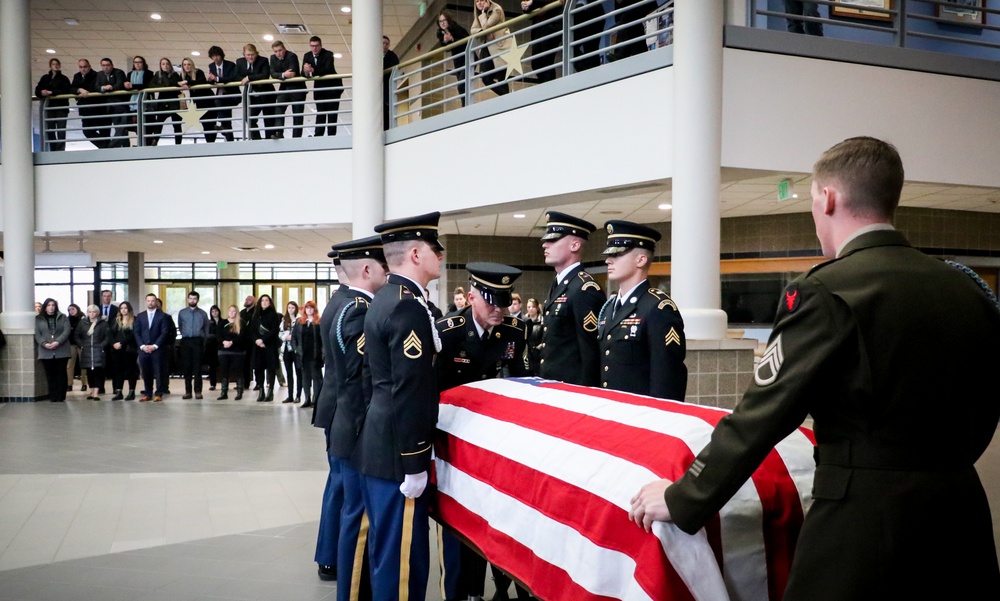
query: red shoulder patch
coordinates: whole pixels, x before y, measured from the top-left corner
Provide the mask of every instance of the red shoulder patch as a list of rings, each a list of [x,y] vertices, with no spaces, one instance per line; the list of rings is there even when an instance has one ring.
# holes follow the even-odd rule
[[[800,297],[799,289],[796,287],[790,287],[785,290],[784,299],[785,306],[788,312],[794,312],[799,305]]]

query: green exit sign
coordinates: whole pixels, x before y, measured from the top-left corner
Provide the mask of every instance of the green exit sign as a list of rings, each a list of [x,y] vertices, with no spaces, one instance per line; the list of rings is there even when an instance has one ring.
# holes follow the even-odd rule
[[[779,182],[777,186],[777,194],[779,202],[798,198],[798,196],[795,192],[791,180],[784,180],[786,181]]]
[[[427,7],[426,2],[421,2],[419,6],[419,15],[420,17],[424,16]]]
[[[226,261],[218,261],[217,264],[217,268],[221,270],[227,268],[228,265]]]

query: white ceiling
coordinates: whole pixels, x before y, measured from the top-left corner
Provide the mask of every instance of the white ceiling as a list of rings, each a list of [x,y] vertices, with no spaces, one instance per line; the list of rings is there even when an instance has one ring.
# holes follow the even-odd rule
[[[46,71],[50,57],[60,57],[65,74],[76,73],[76,59],[88,58],[94,66],[103,57],[108,57],[119,67],[126,66],[133,55],[143,55],[149,64],[155,65],[160,57],[167,57],[178,65],[183,57],[191,57],[200,68],[208,63],[207,50],[211,45],[220,45],[230,61],[241,56],[243,44],[254,43],[265,57],[270,55],[270,42],[262,37],[269,34],[285,42],[288,48],[301,56],[308,49],[308,37],[316,34],[323,39],[324,47],[344,56],[336,60],[338,72],[351,73],[351,15],[340,10],[351,6],[351,0],[201,0],[194,1],[155,0],[31,0],[31,55],[33,59],[32,77],[35,83]],[[383,5],[383,32],[395,43],[412,27],[419,15],[419,0],[381,0]],[[275,26],[288,23],[303,24],[308,28],[309,34],[282,35]],[[79,22],[71,26],[65,21],[72,18]],[[158,21],[151,18],[153,12],[162,16]],[[192,51],[200,51],[201,57],[192,57]]]

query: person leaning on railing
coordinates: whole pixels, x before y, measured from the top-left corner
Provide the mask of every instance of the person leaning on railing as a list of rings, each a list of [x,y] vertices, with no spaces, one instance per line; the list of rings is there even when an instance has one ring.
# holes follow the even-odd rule
[[[313,97],[316,107],[315,125],[314,136],[336,135],[340,98],[343,92],[343,82],[341,78],[313,79]],[[337,73],[334,63],[335,58],[332,52],[323,48],[321,39],[317,36],[312,36],[309,41],[310,51],[305,54],[302,62],[303,74],[308,78],[320,77]]]
[[[179,84],[182,89],[189,91],[190,98],[189,102],[194,102],[196,108],[205,111],[199,119],[203,130],[206,142],[213,142],[216,137],[215,130],[217,126],[217,118],[215,98],[212,89],[205,87],[199,88],[194,86],[201,86],[207,84],[206,76],[202,70],[196,68],[193,61],[189,58],[184,58],[181,63],[181,71]]]
[[[274,112],[273,107],[265,105],[273,105],[273,96],[261,96],[260,93],[274,91],[274,84],[256,84],[249,87],[248,104],[245,108],[247,123],[251,139],[261,140],[261,133],[253,128],[253,121],[256,116],[259,122],[263,122],[261,129],[266,132],[271,116]],[[268,60],[259,55],[254,44],[246,44],[243,48],[244,56],[236,61],[235,79],[245,86],[252,82],[270,79],[270,70]]]
[[[110,126],[111,121],[107,117],[107,110],[102,101],[99,97],[89,98],[89,94],[97,94],[97,73],[92,68],[89,60],[80,58],[78,62],[78,70],[71,83],[71,92],[80,96],[76,101],[84,134],[96,148],[105,148],[109,146]]]
[[[42,114],[42,127],[48,146],[48,150],[55,151],[61,151],[65,149],[65,130],[68,113],[68,100],[63,99],[47,100],[44,105],[45,109]],[[61,62],[57,57],[49,60],[49,71],[42,76],[35,89],[35,97],[45,98],[72,93],[69,79],[61,73]]]
[[[282,80],[278,88],[281,93],[268,99],[274,99],[278,106],[273,111],[274,115],[267,133],[269,138],[276,139],[283,138],[285,106],[290,106],[293,116],[293,138],[298,138],[302,136],[302,132],[304,104],[307,93],[305,81],[295,81],[287,82],[283,80],[301,77],[300,64],[297,55],[287,49],[282,41],[276,39],[271,46],[274,53],[270,58],[270,78]]]
[[[182,119],[178,113],[180,106],[177,90],[155,92],[157,102],[151,104],[152,110],[159,114],[152,114],[147,118],[148,126],[144,128],[146,137],[146,144],[154,146],[158,144],[161,132],[161,125],[171,119],[174,133],[174,143],[179,146],[182,142],[182,130],[181,125]],[[160,59],[158,69],[152,79],[152,87],[159,88],[177,88],[180,83],[180,77],[174,70],[171,60],[165,57]]]
[[[614,10],[625,9],[615,15],[615,27],[622,27],[615,32],[615,43],[627,43],[614,49],[612,55],[614,59],[618,60],[646,52],[648,48],[645,39],[645,30],[643,22],[643,18],[656,8],[657,4],[655,0],[615,0]]]
[[[574,0],[577,6],[571,14],[571,27],[573,43],[572,51],[573,59],[573,71],[578,72],[599,66],[601,62],[601,56],[599,51],[601,40],[600,34],[604,29],[604,21],[602,17],[606,14],[603,0]]]
[[[554,11],[536,13],[532,18],[532,27],[530,33],[532,53],[531,70],[536,71],[535,76],[540,83],[554,80],[557,72],[552,67],[558,54],[554,51],[561,45],[561,36],[553,35],[561,32],[561,19],[554,18],[558,13]],[[548,0],[522,0],[520,4],[522,10],[526,13],[539,9],[547,4]],[[540,39],[548,36],[553,36],[547,39]]]
[[[484,40],[477,44],[486,44],[480,48],[476,57],[478,64],[478,70],[481,75],[484,86],[489,86],[506,78],[500,74],[495,72],[496,68],[494,60],[490,56],[499,54],[508,49],[514,38],[508,37],[498,42],[493,43],[497,37],[501,37],[507,33],[504,29],[493,33],[487,34]],[[505,15],[501,6],[491,0],[475,0],[473,23],[469,31],[473,34],[496,26],[505,22]],[[490,89],[499,96],[509,93],[509,84],[504,83]]]
[[[218,131],[226,140],[231,142],[235,140],[232,124],[232,107],[239,105],[241,101],[240,89],[235,86],[221,86],[214,90],[216,111],[214,115],[216,119],[212,127],[213,131]],[[208,49],[208,54],[211,60],[206,78],[209,83],[222,84],[236,82],[236,65],[231,61],[226,61],[224,52],[220,46],[213,46]],[[206,141],[211,142],[215,141],[217,133],[206,134]]]
[[[445,46],[468,38],[469,32],[455,21],[452,15],[446,11],[442,11],[437,18],[438,28],[436,32],[439,46]],[[453,68],[452,72],[458,81],[457,87],[459,96],[463,106],[465,106],[465,48],[461,45],[455,45],[451,50]]]
[[[112,63],[109,70],[104,62],[111,63],[110,59],[102,59],[102,73],[98,75],[98,85],[102,92],[109,92],[121,90],[130,90],[138,92],[151,84],[153,73],[148,68],[146,60],[141,56],[134,56],[132,62],[133,68],[126,76],[123,71],[114,68]],[[115,137],[110,146],[127,146],[127,131],[137,131],[131,124],[137,124],[140,94],[136,93],[130,96],[127,106],[123,104],[124,96],[114,96],[104,99],[108,106],[109,115],[115,115],[112,120],[115,127]]]

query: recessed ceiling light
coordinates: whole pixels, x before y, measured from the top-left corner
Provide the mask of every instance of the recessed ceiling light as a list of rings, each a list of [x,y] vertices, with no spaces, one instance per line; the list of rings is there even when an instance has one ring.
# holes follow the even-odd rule
[[[598,212],[603,215],[618,215],[623,214],[623,211],[617,210],[607,210],[603,211]]]
[[[57,50],[49,48],[51,49],[46,49],[46,53],[51,54],[56,54],[56,51]]]
[[[74,18],[68,18],[64,20],[66,24],[71,26],[75,26],[79,24],[78,20]]]
[[[342,6],[340,10],[344,13],[350,13],[352,10],[350,6]]]
[[[333,53],[334,58],[341,58],[343,57],[342,53],[337,52],[339,53]]]
[[[153,20],[161,20],[162,18],[162,16],[161,15],[157,13],[154,13],[150,15],[150,18]]]
[[[191,55],[196,57],[201,56],[201,55],[200,51],[193,51],[192,50]]]
[[[267,34],[263,36],[263,39],[266,41],[273,41],[274,37],[274,36],[270,34]]]
[[[519,213],[513,215],[513,218],[518,219],[522,219],[526,217],[526,215],[524,214]]]
[[[271,250],[269,249],[273,249],[276,247],[272,244],[265,244],[264,247],[266,249]]]
[[[210,251],[201,251],[201,254],[206,255],[210,254]]]
[[[662,204],[658,205],[658,209],[663,210],[668,210],[672,209],[672,205],[670,204],[664,203],[666,204]]]
[[[153,240],[153,243],[156,244],[162,244],[165,242],[162,240]]]

